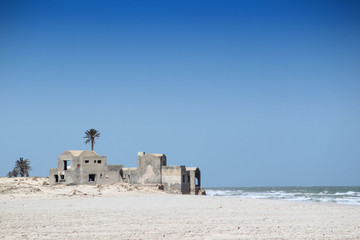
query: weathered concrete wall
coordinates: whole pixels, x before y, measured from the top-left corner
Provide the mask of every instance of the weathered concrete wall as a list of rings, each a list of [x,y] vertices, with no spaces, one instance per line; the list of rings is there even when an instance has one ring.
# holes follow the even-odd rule
[[[98,173],[96,177],[97,177],[96,184],[110,184],[120,182],[120,176],[119,172],[115,171],[113,172]]]
[[[189,177],[188,170],[187,172],[185,166],[166,166],[162,168],[162,181],[164,186],[164,190],[168,192],[181,193],[186,194],[190,193]]]
[[[125,168],[121,169],[123,170],[123,182],[133,184],[137,184],[137,168]]]
[[[185,166],[182,166],[181,170],[182,180],[182,187],[181,192],[184,194],[190,194],[190,178],[188,170],[187,172]]]
[[[56,168],[50,168],[49,173],[49,184],[51,184],[51,185],[56,183],[56,180],[55,175],[59,176],[58,175],[58,169]]]
[[[195,171],[189,171],[190,181],[190,192],[191,194],[196,195],[196,193],[195,188],[196,190],[195,181]]]
[[[162,167],[167,165],[166,164],[166,156],[163,154],[145,154],[145,152],[139,152],[138,155],[138,165],[136,173],[137,173],[137,184],[146,185],[162,184]]]
[[[199,191],[201,186],[200,177],[200,170],[196,167],[185,168],[189,173],[190,181],[189,186],[190,184],[190,194],[197,195]],[[197,180],[197,184],[196,182]]]
[[[124,166],[120,165],[113,165],[107,166],[107,160],[105,156],[98,156],[95,152],[91,151],[66,151],[58,157],[58,169],[50,169],[50,184],[56,183],[56,175],[58,179],[57,183],[68,184],[92,184],[111,183],[115,183],[120,181],[120,175],[119,171]]]
[[[162,181],[164,186],[164,190],[168,192],[175,192],[181,193],[181,167],[179,166],[167,166],[162,168]]]
[[[80,182],[81,184],[98,183],[103,183],[104,181],[105,174],[108,173],[107,160],[105,156],[88,156],[84,157],[80,157],[80,162],[82,163],[80,167],[80,173],[81,177]],[[89,180],[90,175],[95,175],[95,180],[91,182]],[[118,180],[118,178],[115,179]]]
[[[125,165],[109,165],[107,167],[109,172],[110,171],[115,171],[119,172],[124,166]]]

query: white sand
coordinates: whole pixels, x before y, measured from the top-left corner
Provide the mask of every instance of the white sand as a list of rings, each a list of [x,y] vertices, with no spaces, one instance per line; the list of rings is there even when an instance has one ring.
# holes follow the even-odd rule
[[[45,179],[16,179],[0,178],[0,239],[360,239],[360,206],[343,205],[332,203],[312,203],[266,200],[260,200],[202,196],[178,195],[169,194],[147,189],[136,189],[129,185],[116,184],[108,186],[52,186],[42,185]]]

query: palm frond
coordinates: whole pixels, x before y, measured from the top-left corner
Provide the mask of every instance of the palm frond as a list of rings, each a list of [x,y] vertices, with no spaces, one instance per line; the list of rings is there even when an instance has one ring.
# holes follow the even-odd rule
[[[12,172],[13,177],[14,176],[17,176],[18,174],[22,177],[27,176],[29,176],[29,171],[32,170],[29,159],[25,159],[22,157],[21,157],[15,162],[15,166]]]
[[[85,131],[85,136],[83,138],[87,139],[86,140],[84,143],[86,144],[91,143],[92,147],[92,151],[93,149],[93,145],[97,142],[94,140],[100,137],[100,132],[99,132],[95,129],[90,129]]]

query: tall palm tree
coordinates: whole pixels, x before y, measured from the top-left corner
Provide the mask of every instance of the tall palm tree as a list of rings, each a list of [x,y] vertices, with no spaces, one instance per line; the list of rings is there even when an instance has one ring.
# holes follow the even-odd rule
[[[29,171],[32,169],[30,165],[30,161],[27,159],[23,159],[25,158],[21,157],[15,162],[15,166],[13,172],[17,172],[21,177],[25,177],[23,176],[29,177]]]
[[[86,131],[85,134],[84,138],[86,138],[85,144],[91,143],[91,150],[93,151],[94,146],[95,142],[95,139],[100,137],[100,132],[99,132],[95,129],[90,129]]]

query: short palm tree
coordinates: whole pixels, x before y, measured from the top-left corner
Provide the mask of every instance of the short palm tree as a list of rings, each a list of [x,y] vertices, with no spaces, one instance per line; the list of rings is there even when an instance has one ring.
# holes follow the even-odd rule
[[[29,177],[29,171],[32,169],[30,165],[30,161],[27,159],[23,159],[25,158],[21,157],[15,162],[15,166],[13,172],[16,173],[16,172],[22,177],[27,176],[25,177]],[[13,175],[15,175],[14,173]]]
[[[95,139],[100,137],[100,133],[95,129],[90,129],[86,131],[85,134],[84,138],[86,138],[85,144],[91,143],[91,150],[93,151],[94,146],[95,142]]]
[[[7,176],[11,178],[12,177],[17,177],[18,176],[18,172],[16,168],[13,169],[13,170],[9,172]]]

